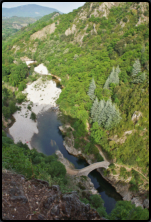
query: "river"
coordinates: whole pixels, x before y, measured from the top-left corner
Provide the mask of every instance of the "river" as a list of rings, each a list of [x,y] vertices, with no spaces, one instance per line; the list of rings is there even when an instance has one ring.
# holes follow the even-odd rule
[[[66,158],[71,162],[74,164],[75,168],[80,169],[88,165],[86,161],[83,159],[78,158],[73,156],[68,153],[63,145],[63,141],[64,139],[58,127],[62,125],[60,120],[57,117],[57,113],[53,110],[51,109],[38,115],[37,118],[39,134],[34,134],[31,141],[31,146],[37,149],[38,152],[41,152],[47,155],[52,155],[58,148],[64,156]],[[110,185],[96,170],[94,170],[88,175],[104,201],[104,205],[106,209],[106,212],[109,214],[115,206],[116,202],[123,199],[122,198],[116,191],[115,188]]]

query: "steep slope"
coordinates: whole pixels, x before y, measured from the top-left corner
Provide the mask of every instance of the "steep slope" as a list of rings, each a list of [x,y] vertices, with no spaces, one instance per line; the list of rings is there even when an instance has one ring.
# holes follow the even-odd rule
[[[2,7],[2,16],[9,17],[15,16],[22,17],[31,17],[35,18],[33,17],[41,16],[41,17],[48,14],[55,12],[59,12],[61,14],[63,13],[61,12],[56,9],[42,6],[34,4],[29,4],[25,5],[11,8],[6,8]]]
[[[7,170],[3,170],[2,181],[3,186],[2,191],[2,204],[3,208],[2,213],[2,219],[5,220],[62,220],[66,219],[71,220],[103,220],[96,211],[96,210],[91,208],[89,204],[85,204],[80,201],[76,191],[71,192],[63,194],[60,190],[59,185],[54,185],[50,187],[48,182],[41,180],[34,179],[32,180],[27,180],[23,175],[17,174]]]

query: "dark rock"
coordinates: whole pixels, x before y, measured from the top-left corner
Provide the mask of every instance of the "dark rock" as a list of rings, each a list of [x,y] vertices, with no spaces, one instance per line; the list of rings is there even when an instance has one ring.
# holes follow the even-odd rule
[[[13,188],[9,190],[10,195],[14,196],[15,195],[21,195],[22,193],[19,189],[15,188]]]
[[[55,206],[52,208],[50,213],[52,214],[50,215],[54,215],[58,216],[60,212],[59,207],[57,204],[56,206]]]
[[[51,205],[55,200],[58,196],[59,195],[52,195],[48,197],[43,204],[43,206],[47,209],[49,209]]]
[[[12,201],[19,200],[23,202],[24,203],[28,202],[27,198],[24,196],[14,196],[10,198]]]
[[[40,214],[38,216],[38,220],[44,220],[45,219],[44,215]]]
[[[10,184],[12,186],[16,186],[16,183],[13,181],[11,181]]]
[[[56,191],[57,192],[61,191],[60,190],[60,189],[59,185],[52,185],[52,189]]]

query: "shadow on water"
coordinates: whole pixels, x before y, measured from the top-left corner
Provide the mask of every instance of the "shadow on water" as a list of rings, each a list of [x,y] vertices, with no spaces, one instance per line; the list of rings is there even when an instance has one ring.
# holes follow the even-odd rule
[[[68,153],[63,145],[63,141],[64,139],[58,127],[62,125],[63,122],[69,122],[69,119],[71,124],[76,121],[67,116],[58,117],[55,111],[51,109],[47,111],[42,113],[43,114],[38,114],[37,118],[39,134],[34,134],[31,140],[31,146],[37,149],[37,151],[41,152],[47,155],[52,155],[58,149],[60,150],[64,157],[74,164],[75,168],[80,169],[86,166],[88,166],[87,162],[82,158],[78,158],[73,156]],[[115,207],[116,201],[121,200],[122,200],[121,196],[116,192],[115,188],[110,185],[95,169],[93,172],[92,172],[88,175],[93,183],[95,187],[101,195],[101,196],[104,201],[104,205],[106,208],[107,213],[110,213],[113,208]]]

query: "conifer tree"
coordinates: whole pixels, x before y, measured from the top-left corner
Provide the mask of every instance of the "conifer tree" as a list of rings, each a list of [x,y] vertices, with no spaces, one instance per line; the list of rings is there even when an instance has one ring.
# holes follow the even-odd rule
[[[104,107],[101,112],[100,114],[99,112],[98,119],[98,124],[108,130],[112,129],[114,127],[119,123],[121,118],[120,115],[118,108],[117,110],[114,104],[113,105],[110,99],[106,102],[106,103]]]
[[[98,111],[99,101],[98,103],[98,99],[96,96],[96,100],[95,98],[93,105],[91,109],[91,115],[93,122],[96,122],[97,121]]]
[[[115,82],[114,83],[118,85],[119,85],[119,74],[121,71],[119,67],[119,65],[118,65],[115,71]]]
[[[92,80],[93,81],[91,81],[89,89],[87,94],[88,94],[91,100],[94,100],[95,99],[95,95],[94,92],[96,87],[95,82],[93,77]]]
[[[102,101],[98,102],[98,105],[96,107],[98,108],[95,108],[95,115],[93,121],[96,122],[98,121],[98,117],[101,112],[103,109],[105,105],[105,101],[104,100],[100,100]]]
[[[139,59],[135,60],[135,61],[133,65],[133,68],[131,76],[133,77],[133,78],[137,76],[137,74],[141,72],[141,65]]]
[[[111,83],[113,83],[117,85],[118,83],[119,85],[119,76],[118,75],[120,71],[119,66],[117,66],[116,70],[113,66],[113,68],[108,78],[105,83],[103,88],[109,89],[110,82]]]
[[[133,77],[132,83],[140,83],[144,81],[146,77],[145,75],[145,71],[144,73],[141,73],[141,65],[139,59],[138,59],[134,62],[133,66],[132,75],[131,73],[132,79]]]

